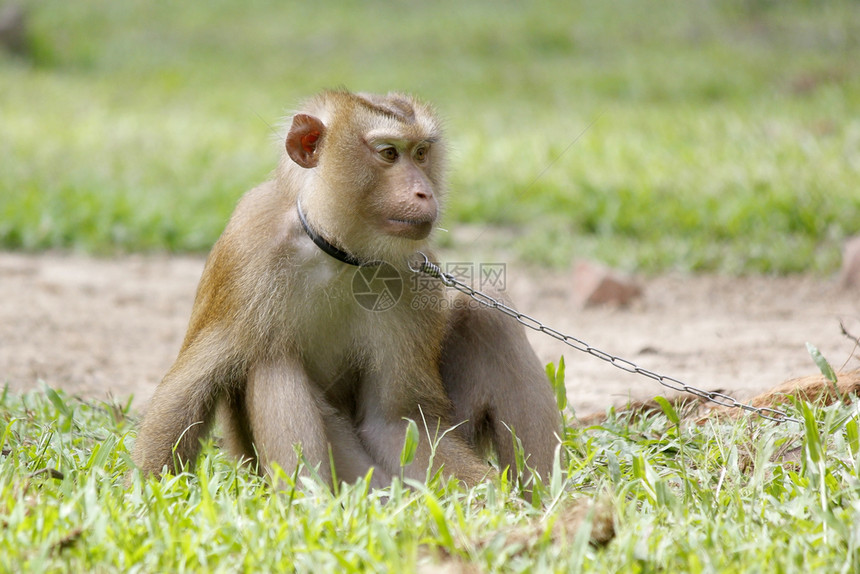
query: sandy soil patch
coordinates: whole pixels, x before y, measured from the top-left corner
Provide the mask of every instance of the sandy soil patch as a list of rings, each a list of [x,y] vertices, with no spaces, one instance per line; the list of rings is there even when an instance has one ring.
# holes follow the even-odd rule
[[[804,347],[807,340],[817,346],[836,368],[859,368],[860,352],[841,332],[840,320],[853,335],[860,335],[860,292],[840,290],[834,281],[804,276],[735,278],[673,274],[644,279],[642,298],[627,308],[604,307],[580,309],[572,302],[571,273],[537,270],[521,265],[507,265],[507,290],[519,309],[594,346],[703,389],[722,389],[744,400],[787,379],[818,372]],[[15,390],[38,388],[40,381],[86,397],[124,399],[133,394],[135,407],[143,407],[176,355],[183,336],[203,262],[201,257],[134,256],[112,259],[50,254],[30,255],[0,252],[0,380]],[[625,373],[542,335],[531,332],[530,339],[544,363],[566,356],[570,402],[580,415],[604,410],[608,406],[668,392],[652,380]]]

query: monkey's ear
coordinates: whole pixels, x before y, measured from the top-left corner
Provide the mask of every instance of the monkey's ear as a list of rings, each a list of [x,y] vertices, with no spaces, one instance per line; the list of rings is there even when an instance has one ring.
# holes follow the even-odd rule
[[[285,145],[288,155],[300,166],[306,168],[314,168],[318,163],[317,149],[325,132],[325,126],[318,118],[305,114],[296,114],[293,118],[291,127],[287,136]]]

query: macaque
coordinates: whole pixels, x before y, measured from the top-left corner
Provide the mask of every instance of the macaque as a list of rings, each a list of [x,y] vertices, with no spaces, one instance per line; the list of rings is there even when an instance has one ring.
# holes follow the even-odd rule
[[[386,486],[396,474],[419,480],[438,470],[471,486],[493,473],[485,458],[494,450],[500,468],[516,477],[514,434],[522,446],[528,468],[547,478],[560,432],[560,417],[549,382],[521,327],[515,320],[445,290],[436,305],[420,305],[411,283],[410,257],[426,249],[444,197],[445,147],[439,121],[429,106],[403,94],[371,95],[328,90],[309,100],[292,118],[281,161],[272,179],[245,194],[207,259],[194,304],[188,330],[175,363],[158,386],[142,422],[133,453],[134,461],[144,474],[171,472],[193,461],[218,412],[226,445],[237,455],[268,471],[275,465],[291,473],[300,461],[295,446],[324,480],[352,482],[372,471],[372,485]],[[366,308],[355,293],[355,277],[369,271],[370,286],[383,287],[400,278],[403,296],[386,309]],[[421,436],[414,463],[401,469],[400,457],[409,418],[419,426]]]

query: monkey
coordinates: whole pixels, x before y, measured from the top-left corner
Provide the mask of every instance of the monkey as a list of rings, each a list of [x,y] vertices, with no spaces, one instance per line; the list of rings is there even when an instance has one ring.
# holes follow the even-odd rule
[[[378,95],[330,89],[308,99],[291,118],[282,157],[270,180],[244,194],[206,260],[179,356],[157,387],[141,422],[133,451],[133,462],[147,476],[192,466],[217,416],[227,450],[263,471],[293,471],[303,458],[327,482],[353,482],[370,473],[372,487],[385,486],[398,474],[419,481],[438,471],[472,486],[495,474],[486,459],[495,452],[498,465],[513,479],[526,480],[532,471],[548,476],[560,435],[560,415],[551,386],[521,327],[515,320],[473,303],[463,293],[448,294],[435,305],[419,305],[416,289],[402,289],[401,300],[386,309],[368,309],[358,303],[354,288],[357,272],[370,272],[370,284],[381,286],[412,275],[410,258],[419,252],[430,254],[430,240],[445,196],[446,148],[441,122],[430,105],[400,92]],[[399,458],[409,419],[422,430],[413,464],[401,468]],[[514,435],[526,458],[527,470],[518,476]]]

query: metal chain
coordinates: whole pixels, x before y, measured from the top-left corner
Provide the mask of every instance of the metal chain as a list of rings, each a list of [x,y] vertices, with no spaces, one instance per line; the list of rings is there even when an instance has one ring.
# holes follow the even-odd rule
[[[640,375],[651,379],[672,390],[690,394],[725,407],[741,409],[755,414],[767,420],[778,422],[787,421],[802,424],[801,420],[790,416],[781,410],[768,407],[757,407],[741,402],[721,392],[702,390],[671,377],[643,368],[628,360],[611,354],[596,348],[577,338],[563,333],[546,325],[534,318],[518,311],[498,300],[458,280],[450,274],[444,273],[439,266],[432,263],[424,253],[418,252],[424,259],[416,268],[409,264],[413,272],[419,272],[439,279],[445,286],[453,288],[467,295],[479,303],[508,315],[529,329],[545,334],[561,342],[578,351],[583,352],[602,360],[623,371]]]

